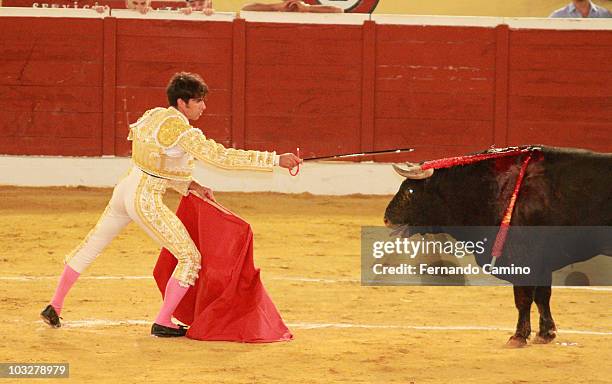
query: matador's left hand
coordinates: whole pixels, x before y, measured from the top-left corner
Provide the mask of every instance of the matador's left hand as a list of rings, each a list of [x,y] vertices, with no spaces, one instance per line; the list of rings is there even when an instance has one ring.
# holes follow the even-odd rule
[[[195,194],[203,198],[208,198],[209,200],[216,201],[214,197],[213,190],[205,186],[203,186],[194,181],[190,184],[189,190],[195,192]]]

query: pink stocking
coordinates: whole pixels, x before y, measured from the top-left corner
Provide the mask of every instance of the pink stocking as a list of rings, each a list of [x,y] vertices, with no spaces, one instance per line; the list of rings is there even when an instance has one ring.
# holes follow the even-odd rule
[[[59,316],[61,312],[63,305],[65,297],[80,275],[81,274],[77,272],[68,265],[65,265],[64,270],[57,285],[55,293],[50,303],[53,307]]]
[[[155,320],[155,323],[161,325],[173,328],[179,328],[170,320],[176,308],[188,290],[188,287],[183,287],[179,285],[179,281],[172,276],[168,281],[165,291],[163,304],[161,309]]]

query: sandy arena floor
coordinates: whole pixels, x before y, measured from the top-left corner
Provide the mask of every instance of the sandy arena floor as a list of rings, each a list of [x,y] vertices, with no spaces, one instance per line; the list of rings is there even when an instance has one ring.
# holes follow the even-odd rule
[[[305,195],[218,193],[217,200],[250,222],[255,234],[255,257],[267,289],[296,337],[293,342],[257,345],[149,337],[149,327],[162,301],[151,275],[159,248],[132,223],[79,280],[65,302],[63,329],[49,329],[37,316],[51,297],[62,266],[62,257],[82,238],[95,223],[110,196],[111,189],[0,187],[0,339],[0,362],[69,362],[71,379],[36,379],[36,383],[52,382],[99,383],[387,383],[612,383],[612,292],[577,289],[553,289],[553,313],[560,331],[557,340],[549,345],[531,345],[520,350],[503,347],[517,321],[510,287],[361,287],[360,282],[360,225],[380,225],[388,197],[320,197]],[[168,204],[175,208],[179,197],[169,193]],[[537,310],[532,310],[532,324],[537,326]],[[94,279],[98,276],[127,277],[110,279]],[[17,381],[0,378],[0,384]]]

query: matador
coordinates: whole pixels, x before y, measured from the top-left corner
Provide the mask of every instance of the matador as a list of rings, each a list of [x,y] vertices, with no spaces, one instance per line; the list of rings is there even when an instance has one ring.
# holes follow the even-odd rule
[[[115,187],[109,203],[95,226],[78,246],[66,256],[64,269],[51,302],[41,313],[41,318],[52,327],[61,327],[60,315],[65,297],[78,278],[112,240],[132,221],[136,222],[145,232],[161,246],[169,250],[177,259],[178,263],[165,289],[164,301],[151,329],[151,335],[162,337],[185,336],[186,328],[172,323],[172,314],[190,286],[194,285],[201,267],[201,256],[183,224],[163,202],[162,198],[168,186],[185,196],[192,192],[214,200],[212,190],[196,182],[192,175],[196,159],[222,168],[252,170],[271,171],[275,165],[290,169],[298,165],[302,160],[292,153],[278,154],[271,152],[227,148],[204,135],[200,129],[192,127],[189,122],[197,120],[206,108],[205,99],[209,89],[199,75],[183,72],[173,75],[167,88],[169,107],[154,108],[144,113],[130,128],[128,139],[132,141],[132,166],[128,173]]]

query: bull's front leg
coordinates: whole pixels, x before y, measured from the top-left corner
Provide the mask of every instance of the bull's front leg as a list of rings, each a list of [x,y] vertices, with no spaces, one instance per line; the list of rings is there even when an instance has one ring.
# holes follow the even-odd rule
[[[535,290],[535,301],[540,315],[539,326],[539,331],[533,342],[540,344],[550,343],[556,336],[556,326],[552,317],[550,308],[551,286],[538,286]]]
[[[507,346],[514,347],[524,347],[527,343],[527,339],[531,333],[530,318],[530,311],[534,296],[535,287],[531,286],[513,286],[514,293],[515,305],[519,314],[517,325],[515,333],[507,342]]]

